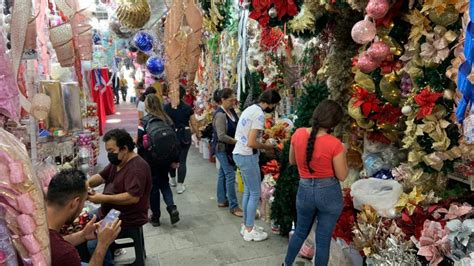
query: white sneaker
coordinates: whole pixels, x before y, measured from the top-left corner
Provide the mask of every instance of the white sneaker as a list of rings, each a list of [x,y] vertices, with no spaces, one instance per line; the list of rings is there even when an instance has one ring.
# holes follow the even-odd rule
[[[183,183],[178,183],[177,186],[177,192],[178,194],[182,194],[186,189],[186,188]]]
[[[256,225],[254,225],[254,229],[261,232],[264,232],[264,228],[260,226]],[[241,224],[240,233],[241,236],[245,235],[244,234],[245,228],[246,228],[244,224]]]
[[[170,177],[170,186],[172,187],[176,187],[177,186],[176,177]]]
[[[250,233],[246,230],[244,230],[244,232],[243,239],[246,241],[256,241],[254,242],[262,241],[266,240],[268,238],[268,234],[265,232],[263,232],[256,230],[255,226]]]

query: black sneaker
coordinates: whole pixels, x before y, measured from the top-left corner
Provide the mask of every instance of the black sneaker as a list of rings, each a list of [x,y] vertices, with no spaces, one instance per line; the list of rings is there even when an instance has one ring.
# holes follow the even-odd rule
[[[157,217],[152,216],[150,219],[150,222],[153,227],[159,227],[161,224],[159,218]]]
[[[172,226],[173,225],[179,222],[180,221],[179,212],[177,209],[173,209],[170,213],[170,218]]]

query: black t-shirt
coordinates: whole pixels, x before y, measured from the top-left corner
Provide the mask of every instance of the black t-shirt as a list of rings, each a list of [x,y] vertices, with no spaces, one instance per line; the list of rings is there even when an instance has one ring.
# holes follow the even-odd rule
[[[190,118],[194,113],[193,109],[187,104],[183,101],[180,101],[180,103],[177,108],[177,109],[172,108],[171,104],[166,104],[164,108],[165,111],[168,115],[173,121],[176,128],[180,128],[189,127]]]

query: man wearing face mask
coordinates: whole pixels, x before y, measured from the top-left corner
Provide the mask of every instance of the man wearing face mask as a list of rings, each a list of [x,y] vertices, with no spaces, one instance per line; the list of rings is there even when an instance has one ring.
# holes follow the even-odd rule
[[[105,167],[100,173],[93,176],[88,180],[89,187],[93,188],[105,183],[105,185],[103,193],[93,192],[89,194],[89,200],[94,203],[102,205],[98,214],[99,218],[103,218],[111,209],[115,209],[121,212],[120,217],[122,221],[122,232],[120,237],[130,235],[136,235],[142,230],[142,226],[148,222],[148,214],[150,193],[152,180],[150,168],[146,161],[139,156],[134,152],[135,144],[131,136],[124,129],[113,129],[105,134],[103,139],[110,164]]]
[[[260,198],[261,174],[259,164],[259,150],[272,150],[276,148],[276,144],[268,144],[260,142],[263,133],[265,122],[265,113],[272,113],[281,99],[279,93],[273,90],[267,90],[260,95],[258,103],[248,107],[242,113],[236,130],[235,139],[237,142],[233,151],[233,157],[236,164],[240,169],[244,185],[244,192],[242,200],[244,217],[244,223],[241,229],[241,233],[245,241],[261,241],[267,239],[268,235],[260,227],[256,227],[254,223],[258,204]]]
[[[75,247],[89,240],[98,240],[97,246],[90,260],[88,265],[95,266],[102,265],[107,249],[117,237],[120,231],[120,219],[100,230],[95,222],[96,218],[95,215],[90,222],[86,225],[82,231],[68,235],[63,237],[59,232],[62,227],[66,224],[71,224],[80,215],[87,197],[87,191],[86,178],[84,174],[77,170],[64,170],[53,177],[49,185],[46,198],[47,206],[47,218],[48,222],[51,247],[51,266],[57,266],[64,265],[81,266],[81,259],[78,252]]]

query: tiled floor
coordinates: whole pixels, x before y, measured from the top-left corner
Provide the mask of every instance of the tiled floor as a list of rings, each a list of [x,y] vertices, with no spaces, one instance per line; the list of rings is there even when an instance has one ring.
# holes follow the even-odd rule
[[[216,166],[204,159],[197,149],[191,148],[188,160],[188,175],[185,182],[187,189],[183,194],[179,195],[175,193],[174,198],[181,216],[181,221],[175,226],[171,226],[168,215],[163,215],[160,227],[155,228],[148,224],[144,227],[146,246],[148,256],[147,265],[176,266],[188,266],[228,265],[241,266],[254,265],[262,266],[266,265],[271,266],[281,265],[285,256],[288,239],[278,235],[270,234],[269,239],[262,242],[246,242],[239,236],[239,230],[242,219],[231,215],[227,209],[221,209],[217,207],[216,198]],[[117,111],[121,114],[108,117],[108,119],[121,119],[120,123],[106,125],[108,129],[119,127],[129,130],[131,134],[135,134],[136,123],[136,112],[133,105],[119,105]],[[309,261],[299,259],[294,265],[312,265]],[[270,227],[261,221],[257,221],[258,224],[265,227],[267,232],[271,232]],[[101,151],[100,163],[106,163],[105,152]],[[166,209],[162,201],[162,210]]]

